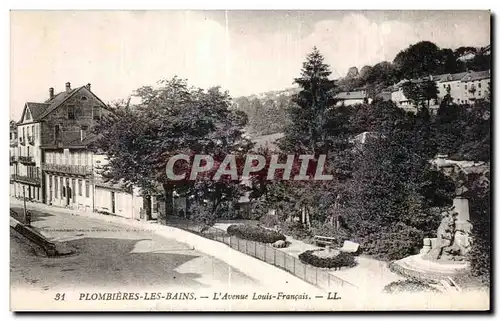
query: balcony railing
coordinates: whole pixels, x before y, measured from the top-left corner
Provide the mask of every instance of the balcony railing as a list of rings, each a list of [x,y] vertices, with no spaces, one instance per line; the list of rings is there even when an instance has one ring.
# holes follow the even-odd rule
[[[17,163],[17,159],[16,156],[10,156],[10,162],[11,164],[16,163]]]
[[[88,175],[92,174],[92,167],[87,165],[65,165],[61,164],[43,163],[42,166],[42,170],[46,171],[62,173],[70,174],[83,175]]]
[[[20,137],[19,140],[20,145],[26,146],[25,145],[26,143],[24,137]]]
[[[28,142],[30,145],[34,145],[35,143],[35,141],[34,136],[28,136]]]
[[[35,162],[33,157],[31,156],[19,156],[19,162],[25,164],[34,164]]]
[[[22,183],[24,183],[32,185],[41,185],[41,180],[39,175],[38,175],[35,177],[31,177],[20,175],[13,174],[12,176],[11,176],[13,180]]]

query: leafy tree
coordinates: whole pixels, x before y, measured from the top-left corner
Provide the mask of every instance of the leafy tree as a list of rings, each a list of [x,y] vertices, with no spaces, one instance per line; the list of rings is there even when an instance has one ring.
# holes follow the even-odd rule
[[[439,70],[441,63],[441,52],[438,46],[431,42],[427,41],[422,41],[410,46],[396,55],[394,62],[402,78],[410,79],[414,79],[431,74],[435,74]]]
[[[470,209],[472,229],[471,234],[471,249],[467,254],[471,267],[471,274],[479,279],[485,285],[490,286],[491,262],[491,218],[491,193],[489,183],[490,180],[489,173],[486,173],[485,179],[479,175],[471,180],[471,185],[467,195],[470,200]]]
[[[100,149],[108,157],[109,163],[104,169],[103,174],[112,179],[139,186],[148,194],[158,192],[159,186],[163,193],[165,216],[171,212],[174,191],[182,192],[187,197],[195,193],[199,200],[199,190],[204,191],[203,202],[217,202],[212,211],[216,211],[221,199],[225,197],[226,190],[220,190],[220,186],[215,183],[215,192],[211,193],[213,188],[197,189],[199,185],[187,180],[173,181],[167,177],[166,166],[169,159],[176,154],[208,154],[215,158],[232,153],[243,153],[251,147],[251,143],[242,137],[242,129],[245,124],[244,114],[239,113],[230,108],[231,102],[227,92],[222,92],[217,88],[205,90],[188,86],[185,80],[175,78],[158,82],[161,88],[143,87],[136,91],[142,99],[140,106],[117,108],[110,117],[103,120],[95,129],[97,137],[93,148]]]
[[[404,83],[403,86],[403,92],[406,97],[410,100],[417,106],[425,106],[425,102],[429,108],[431,99],[437,99],[437,95],[439,91],[437,87],[436,82],[431,80],[412,80]]]
[[[360,242],[367,253],[389,260],[397,259],[413,254],[421,245],[422,237],[434,235],[440,219],[439,209],[451,205],[451,196],[454,191],[454,186],[448,179],[439,173],[431,170],[428,160],[432,148],[420,142],[422,138],[419,133],[422,129],[423,116],[406,115],[395,122],[378,130],[382,134],[379,139],[367,142],[357,154],[353,164],[353,179],[349,181],[348,195],[344,211],[345,225],[351,236]]]

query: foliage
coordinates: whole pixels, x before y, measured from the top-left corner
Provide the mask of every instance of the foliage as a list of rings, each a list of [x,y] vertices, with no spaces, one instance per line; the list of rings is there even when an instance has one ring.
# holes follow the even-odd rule
[[[394,122],[390,122],[376,131],[382,134],[380,138],[366,143],[356,154],[353,164],[353,179],[349,181],[343,216],[346,228],[352,237],[360,243],[367,253],[375,254],[384,259],[397,259],[413,253],[421,246],[423,236],[433,236],[440,221],[439,211],[434,211],[435,207],[451,206],[454,186],[448,178],[432,169],[428,161],[435,155],[435,139],[431,130],[429,116],[422,112],[416,115],[406,114]]]
[[[271,230],[266,229],[258,226],[246,224],[236,224],[230,225],[227,229],[227,234],[243,239],[265,243],[273,243],[279,240],[285,241],[286,237],[282,234],[278,232]]]
[[[277,215],[266,214],[262,216],[261,216],[259,221],[266,227],[271,228],[275,227],[280,225],[280,222],[277,216]]]
[[[287,221],[282,224],[282,232],[287,235],[289,235],[294,238],[300,240],[304,240],[309,238],[313,236],[310,230],[300,222],[294,221]]]
[[[328,257],[321,257],[316,255],[315,252],[318,250],[308,250],[298,255],[299,260],[303,263],[322,268],[331,268],[352,267],[356,265],[356,262],[353,255],[349,253],[345,252],[341,252],[334,256]]]
[[[488,161],[490,157],[491,121],[490,113],[491,103],[487,101],[481,101],[470,107],[466,107],[461,105],[442,103],[438,111],[434,124],[436,134],[439,138],[437,144],[439,153],[449,155],[450,158],[456,160],[465,160]]]
[[[395,281],[388,284],[384,287],[384,292],[388,293],[409,292],[440,292],[436,288],[430,285],[426,282],[418,279],[404,279],[406,280]]]
[[[431,99],[437,99],[438,89],[435,81],[427,80],[419,80],[413,81],[408,81],[403,84],[403,92],[405,96],[409,99],[417,106],[425,106],[425,102],[429,108]]]
[[[490,286],[491,260],[491,242],[492,238],[491,231],[491,201],[490,194],[489,179],[483,180],[479,177],[473,180],[471,188],[468,193],[471,200],[470,205],[470,211],[472,228],[471,235],[471,248],[467,255],[471,266],[472,276],[476,277],[485,285]]]
[[[176,154],[208,154],[215,158],[215,170],[225,155],[232,153],[240,156],[252,147],[251,141],[243,137],[243,128],[246,120],[245,115],[230,108],[231,100],[227,92],[221,92],[219,88],[212,88],[205,90],[188,86],[187,81],[175,78],[159,81],[160,88],[156,89],[149,86],[139,88],[135,93],[143,100],[139,106],[118,106],[110,116],[102,120],[94,129],[96,139],[92,148],[103,153],[109,159],[109,163],[103,166],[102,175],[117,181],[122,181],[129,185],[139,186],[145,195],[156,195],[162,193],[166,211],[171,211],[174,190],[185,196],[194,195],[196,202],[210,202],[208,208],[198,207],[195,217],[200,218],[201,213],[208,213],[206,219],[213,222],[213,215],[218,215],[221,203],[234,201],[238,194],[237,184],[229,181],[221,182],[206,181],[201,176],[196,183],[188,180],[174,181],[168,178],[165,170],[168,160]],[[184,162],[178,162],[176,170],[189,172],[190,166],[186,166]]]

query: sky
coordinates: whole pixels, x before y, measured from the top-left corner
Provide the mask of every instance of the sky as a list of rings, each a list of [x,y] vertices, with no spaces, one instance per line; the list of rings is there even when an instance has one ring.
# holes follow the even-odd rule
[[[411,44],[424,40],[432,41],[440,47],[453,49],[462,46],[484,46],[490,43],[490,13],[485,11],[316,11],[11,11],[10,56],[10,107],[12,119],[19,120],[25,101],[42,102],[48,98],[48,88],[54,86],[56,93],[63,90],[67,81],[75,87],[91,83],[93,92],[106,102],[128,97],[134,90],[145,85],[154,85],[158,80],[175,76],[187,79],[189,84],[204,88],[220,86],[234,97],[293,87],[293,78],[299,76],[303,60],[314,46],[318,47],[332,71],[332,78],[343,77],[351,66],[362,67],[386,60],[391,62],[397,53]]]

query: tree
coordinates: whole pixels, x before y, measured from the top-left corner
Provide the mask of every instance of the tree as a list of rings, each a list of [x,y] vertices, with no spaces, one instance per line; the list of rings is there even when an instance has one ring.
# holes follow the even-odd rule
[[[149,194],[162,190],[165,204],[165,215],[170,214],[173,207],[172,202],[174,191],[182,192],[189,200],[199,185],[189,180],[174,181],[167,177],[166,166],[169,159],[176,154],[208,154],[216,158],[231,153],[237,154],[247,152],[252,143],[242,137],[242,129],[245,124],[245,115],[230,108],[231,102],[228,94],[216,88],[205,90],[188,86],[186,80],[175,78],[168,80],[161,80],[159,84],[160,88],[144,87],[136,91],[143,100],[139,106],[117,108],[111,116],[103,120],[95,129],[96,139],[94,149],[100,149],[107,157],[110,163],[103,169],[103,175],[117,181],[123,181],[129,185],[137,185]],[[216,194],[210,194],[211,188],[200,189],[206,193],[201,199],[217,203],[212,212],[218,209],[220,198],[225,198],[225,190],[219,192],[215,183]],[[189,171],[189,167],[183,169]]]
[[[437,95],[439,92],[436,82],[431,80],[413,80],[403,83],[403,92],[406,97],[410,100],[417,106],[425,106],[425,102],[427,102],[427,107],[430,107],[430,101],[433,99],[437,99]]]
[[[306,60],[303,64],[300,77],[293,81],[301,87],[301,91],[292,98],[293,104],[288,111],[290,119],[290,124],[285,129],[285,136],[280,142],[280,148],[284,151],[291,152],[304,153],[309,152],[316,156],[327,151],[330,147],[327,142],[329,123],[333,117],[334,107],[336,103],[335,94],[335,86],[334,82],[328,78],[331,73],[328,65],[324,63],[324,58],[315,46],[312,52],[308,55]]]
[[[406,49],[397,54],[394,60],[394,64],[396,65],[402,79],[404,78],[409,79],[414,79],[431,74],[435,74],[440,69],[442,54],[438,46],[431,42],[427,41],[422,41],[412,45],[411,45]]]
[[[416,253],[424,237],[433,237],[440,220],[440,209],[447,208],[451,203],[454,186],[446,177],[432,170],[428,161],[433,149],[422,142],[424,134],[419,133],[425,128],[424,115],[410,115],[402,117],[379,128],[380,138],[366,143],[353,160],[353,179],[349,181],[344,211],[345,225],[352,238],[360,242],[365,252],[388,260],[394,260]]]

